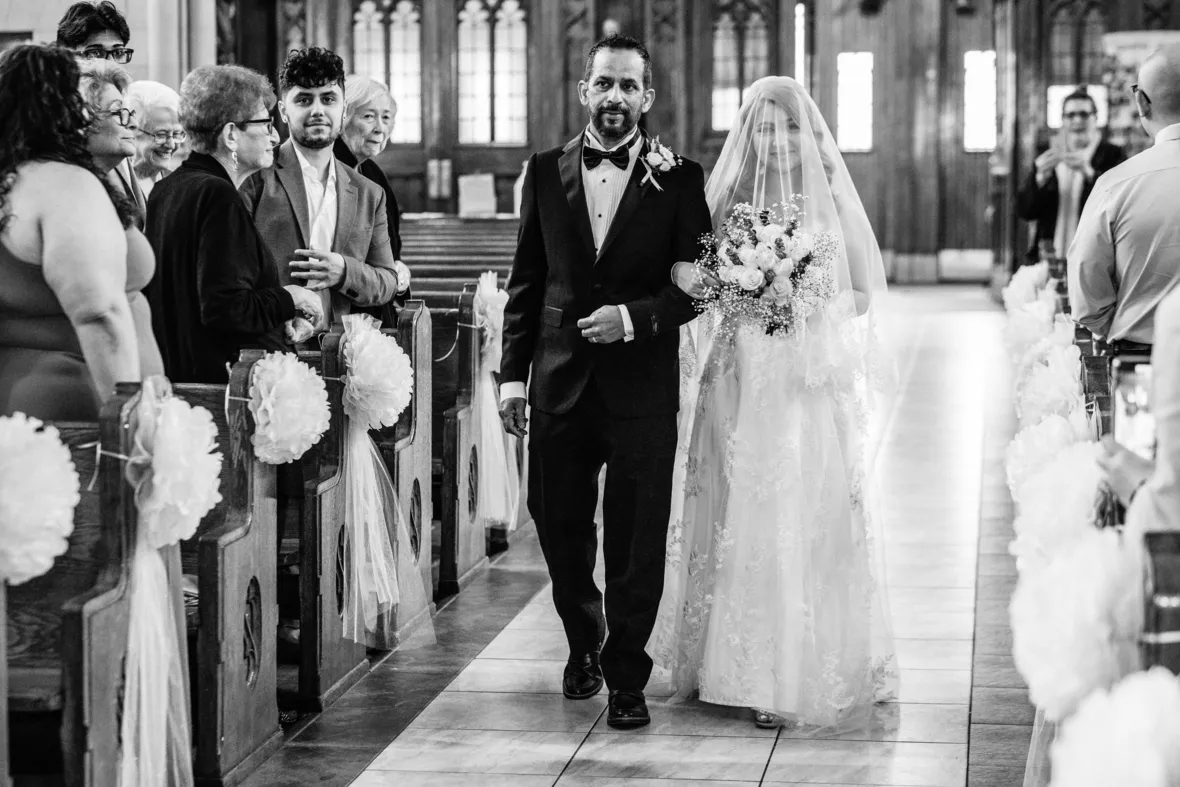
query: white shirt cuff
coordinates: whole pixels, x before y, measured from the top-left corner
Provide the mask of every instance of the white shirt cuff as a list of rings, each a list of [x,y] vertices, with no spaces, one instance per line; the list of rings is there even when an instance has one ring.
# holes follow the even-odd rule
[[[624,341],[629,342],[634,341],[635,337],[634,326],[629,311],[625,305],[618,305],[620,312],[624,327]]]
[[[525,383],[519,382],[506,382],[500,385],[500,401],[504,402],[512,398],[526,398],[526,387]]]
[[[411,280],[411,273],[408,267],[400,260],[396,260],[394,269],[398,282],[398,294],[406,292],[409,288]]]

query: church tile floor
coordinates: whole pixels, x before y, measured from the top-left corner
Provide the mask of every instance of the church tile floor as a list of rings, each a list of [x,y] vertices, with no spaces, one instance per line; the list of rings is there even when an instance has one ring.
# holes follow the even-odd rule
[[[535,534],[524,531],[483,577],[448,603],[435,619],[439,644],[424,650],[393,653],[326,713],[293,729],[284,747],[246,782],[246,787],[321,785],[368,787],[442,787],[485,784],[489,787],[705,787],[736,784],[920,787],[1020,787],[1034,713],[1010,656],[1007,602],[1015,582],[1015,567],[1005,548],[1011,536],[1012,507],[1001,461],[1014,427],[1009,390],[1009,368],[1000,341],[1002,314],[982,287],[899,288],[890,295],[885,321],[898,364],[900,385],[874,425],[871,458],[883,527],[887,582],[903,677],[899,701],[881,707],[874,728],[839,740],[805,740],[753,727],[747,711],[694,704],[667,706],[658,687],[649,688],[653,725],[635,732],[618,733],[605,726],[605,694],[587,701],[565,701],[560,692],[561,668],[567,653]]]

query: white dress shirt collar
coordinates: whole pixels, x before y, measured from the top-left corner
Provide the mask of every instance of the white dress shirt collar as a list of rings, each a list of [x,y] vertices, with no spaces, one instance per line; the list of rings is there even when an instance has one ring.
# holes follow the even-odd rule
[[[297,145],[292,144],[295,154],[300,168],[304,178],[313,182],[322,183],[318,169],[311,165],[304,156]],[[334,158],[329,161],[326,185],[335,191],[336,185],[336,172],[335,161]]]
[[[1180,124],[1174,124],[1164,128],[1156,135],[1155,140],[1156,144],[1169,141],[1180,140]]]

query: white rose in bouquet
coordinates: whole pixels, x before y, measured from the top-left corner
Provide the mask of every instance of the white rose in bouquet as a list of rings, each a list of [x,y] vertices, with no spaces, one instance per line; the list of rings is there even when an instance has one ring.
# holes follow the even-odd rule
[[[740,272],[737,284],[744,290],[751,292],[755,291],[764,286],[766,280],[764,274],[760,269],[751,267],[744,267]]]
[[[785,228],[779,224],[771,223],[766,225],[756,227],[754,231],[757,238],[760,244],[767,244],[773,247],[775,241],[785,235]]]
[[[756,247],[747,245],[743,245],[737,252],[738,259],[743,266],[754,268],[758,268],[759,255]]]
[[[779,260],[773,245],[769,244],[761,243],[756,247],[757,261],[758,268],[764,272],[772,270],[778,264]]]
[[[795,269],[796,266],[794,262],[788,258],[784,260],[780,260],[774,269],[774,272],[776,279],[782,277],[789,277]]]
[[[794,292],[794,288],[789,275],[777,275],[771,283],[769,291],[773,294],[776,305],[780,306],[784,306],[788,304]]]
[[[788,245],[788,254],[793,261],[799,262],[812,253],[814,246],[814,238],[808,233],[800,233],[792,237],[792,243]]]
[[[718,277],[723,283],[730,284],[737,284],[742,267],[737,265],[729,265],[718,270]]]

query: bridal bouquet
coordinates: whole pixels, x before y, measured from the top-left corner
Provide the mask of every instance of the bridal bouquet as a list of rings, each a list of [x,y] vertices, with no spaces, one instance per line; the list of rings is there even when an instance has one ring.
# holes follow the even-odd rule
[[[768,335],[797,332],[807,319],[836,294],[832,266],[840,242],[834,232],[826,231],[813,234],[801,230],[804,197],[798,195],[760,211],[748,203],[737,203],[716,234],[702,237],[704,252],[696,263],[720,281],[697,306],[701,314],[712,313],[725,318],[738,318],[762,325]]]

